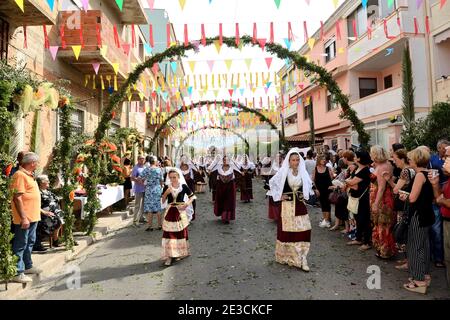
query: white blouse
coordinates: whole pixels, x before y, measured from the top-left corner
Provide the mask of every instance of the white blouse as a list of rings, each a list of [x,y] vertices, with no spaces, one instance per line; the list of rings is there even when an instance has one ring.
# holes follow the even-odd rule
[[[297,176],[294,176],[291,168],[289,168],[287,177],[288,183],[288,184],[294,192],[298,191],[302,185],[302,180],[301,176],[299,172],[298,171]]]

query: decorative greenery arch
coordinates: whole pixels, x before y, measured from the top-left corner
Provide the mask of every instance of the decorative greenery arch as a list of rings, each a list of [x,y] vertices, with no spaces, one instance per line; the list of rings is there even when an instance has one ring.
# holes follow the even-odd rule
[[[218,104],[222,104],[222,101],[200,101],[198,103],[181,108],[181,107],[170,115],[157,129],[149,144],[148,152],[152,152],[154,146],[162,131],[168,126],[169,122],[181,114],[198,107],[204,106],[205,105],[217,103]],[[285,138],[282,133],[282,131],[278,129],[276,125],[272,122],[260,111],[255,109],[249,108],[242,104],[234,101],[233,100],[231,104],[229,101],[224,105],[229,108],[234,107],[241,109],[242,111],[252,113],[259,117],[260,120],[267,123],[272,129],[277,131],[279,135],[280,143],[280,149],[286,148],[287,146]]]
[[[176,149],[175,154],[175,159],[179,158],[178,157],[178,153],[180,149],[184,144],[186,140],[190,137],[203,130],[210,129],[220,130],[225,131],[229,131],[236,135],[237,136],[245,143],[246,149],[246,154],[250,148],[248,140],[244,137],[238,132],[232,129],[228,128],[211,126],[206,126],[201,128],[195,129],[196,130],[190,132],[181,140],[179,145]]]
[[[96,188],[99,181],[98,152],[98,147],[103,139],[109,126],[113,116],[113,112],[118,108],[120,102],[125,100],[128,89],[138,81],[140,75],[145,69],[150,68],[156,63],[162,62],[165,59],[182,56],[188,51],[192,50],[199,51],[200,42],[183,45],[176,45],[170,47],[162,53],[158,53],[136,67],[125,82],[120,88],[111,98],[108,105],[104,108],[99,125],[95,133],[95,141],[90,150],[91,156],[86,164],[89,168],[90,178],[86,180],[86,190],[88,194],[88,199],[86,209],[89,214],[88,234],[92,232],[96,218],[96,211],[99,207]],[[313,80],[317,85],[325,86],[334,98],[335,102],[341,106],[342,111],[340,117],[349,120],[358,134],[358,140],[362,146],[367,146],[371,136],[364,129],[364,124],[357,116],[356,112],[350,108],[348,95],[343,94],[333,77],[325,68],[310,62],[304,57],[297,52],[291,51],[275,43],[266,43],[265,50],[281,59],[290,59],[298,68],[319,76]],[[242,38],[228,37],[221,38],[217,37],[204,39],[203,45],[213,45],[215,41],[220,41],[229,47],[238,48],[240,44],[245,45],[260,46],[259,42],[254,40],[249,36],[243,36]]]

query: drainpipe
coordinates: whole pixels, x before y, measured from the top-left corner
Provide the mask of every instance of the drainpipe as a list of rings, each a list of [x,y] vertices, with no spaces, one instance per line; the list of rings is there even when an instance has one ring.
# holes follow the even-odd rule
[[[434,65],[433,64],[434,60],[432,58],[431,46],[430,42],[434,38],[431,36],[425,31],[426,48],[426,52],[428,65],[427,70],[430,86],[428,86],[429,96],[428,100],[429,100],[430,111],[434,103],[434,91],[436,88],[436,82],[433,76]],[[429,2],[425,1],[424,9],[422,10],[426,11],[426,16],[430,17],[431,19],[431,6]]]

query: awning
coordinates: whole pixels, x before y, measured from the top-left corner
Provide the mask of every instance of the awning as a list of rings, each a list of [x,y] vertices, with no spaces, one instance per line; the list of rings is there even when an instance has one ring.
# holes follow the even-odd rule
[[[299,135],[295,135],[288,137],[286,137],[286,141],[289,142],[309,142],[311,138],[309,134],[297,134]],[[315,139],[315,143],[323,143],[324,140],[321,138],[316,136]]]
[[[444,41],[445,41],[450,38],[450,29],[446,30],[447,31],[442,32],[434,37],[435,39],[435,43],[438,44]]]

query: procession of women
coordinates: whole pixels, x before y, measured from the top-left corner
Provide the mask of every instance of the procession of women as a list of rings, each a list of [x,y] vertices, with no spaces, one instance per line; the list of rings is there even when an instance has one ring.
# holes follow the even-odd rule
[[[310,268],[308,263],[312,226],[307,207],[321,208],[322,218],[317,227],[340,232],[346,237],[348,246],[358,246],[359,251],[367,251],[373,248],[377,258],[384,260],[392,259],[403,253],[406,258],[398,260],[397,270],[408,270],[411,276],[403,287],[409,291],[424,293],[431,282],[430,261],[434,260],[436,268],[443,267],[442,261],[435,255],[432,260],[428,231],[434,220],[432,206],[434,187],[438,196],[438,179],[435,173],[438,169],[428,169],[430,163],[430,153],[427,147],[420,147],[408,152],[398,143],[393,145],[390,153],[380,146],[372,146],[370,150],[338,150],[334,153],[326,148],[317,153],[309,149],[305,155],[300,148],[291,148],[287,154],[279,153],[273,157],[257,158],[256,163],[247,155],[237,155],[218,154],[214,156],[202,156],[192,159],[184,155],[173,165],[169,159],[158,160],[154,157],[148,157],[146,167],[142,158],[131,174],[131,181],[145,186],[143,201],[143,206],[138,204],[137,208],[143,207],[148,216],[148,231],[153,231],[153,214],[158,217],[158,229],[162,229],[162,256],[167,266],[190,255],[188,236],[189,225],[195,223],[199,199],[196,195],[210,191],[211,197],[201,197],[204,207],[210,205],[210,213],[225,225],[236,223],[238,200],[244,206],[253,201],[253,192],[266,192],[267,212],[262,217],[274,221],[275,261],[308,272]],[[450,152],[449,142],[444,141],[439,144],[441,152]],[[423,184],[423,191],[414,177],[420,173]],[[404,228],[406,220],[416,223]],[[254,184],[255,179],[259,179],[262,183]],[[331,213],[334,207],[334,225]],[[443,171],[446,176],[450,168]]]

